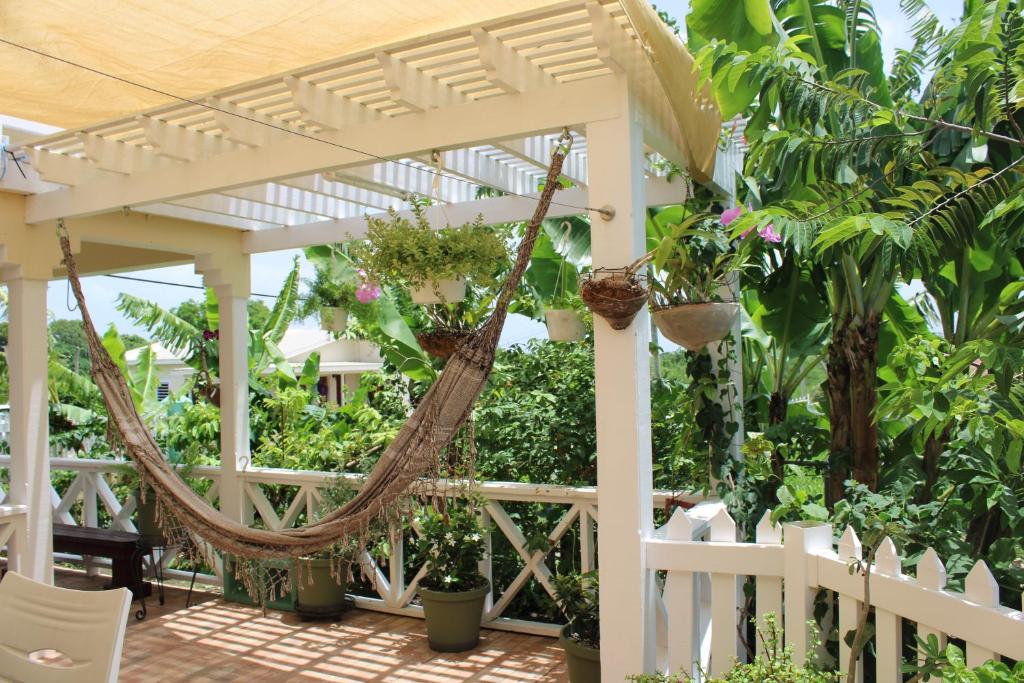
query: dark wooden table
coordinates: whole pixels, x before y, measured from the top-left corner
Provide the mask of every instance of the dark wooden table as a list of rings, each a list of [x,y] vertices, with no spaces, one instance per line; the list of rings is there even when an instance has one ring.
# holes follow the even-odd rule
[[[53,528],[53,551],[58,552],[110,558],[112,565],[112,579],[107,588],[125,587],[132,591],[134,599],[141,601],[141,608],[135,615],[140,620],[146,617],[145,598],[151,594],[152,589],[151,584],[143,580],[142,558],[151,551],[149,543],[137,533],[54,523]]]

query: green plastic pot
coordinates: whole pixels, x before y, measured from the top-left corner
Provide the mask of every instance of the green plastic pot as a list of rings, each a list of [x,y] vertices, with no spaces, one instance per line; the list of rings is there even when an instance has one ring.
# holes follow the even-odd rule
[[[340,582],[332,573],[332,560],[328,558],[299,559],[292,562],[291,579],[296,589],[296,613],[305,618],[338,618],[349,607],[346,600],[347,586],[348,564],[344,563],[339,566]]]
[[[570,637],[570,626],[566,625],[561,631],[558,641],[565,651],[570,683],[601,683],[600,650],[583,645]]]
[[[472,649],[478,644],[484,604],[490,589],[489,584],[485,584],[479,588],[467,591],[455,592],[443,592],[420,588],[419,594],[424,610],[429,647],[439,652],[460,652]]]

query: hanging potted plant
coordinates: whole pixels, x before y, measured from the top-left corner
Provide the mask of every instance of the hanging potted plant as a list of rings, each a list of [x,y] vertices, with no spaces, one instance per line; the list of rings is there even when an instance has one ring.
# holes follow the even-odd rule
[[[578,341],[584,339],[585,327],[581,312],[583,304],[578,294],[576,269],[570,264],[563,252],[558,268],[552,299],[545,307],[545,320],[550,340],[559,342]]]
[[[728,279],[745,268],[746,256],[737,251],[716,216],[701,213],[690,216],[671,231],[652,253],[655,276],[651,281],[651,303],[655,325],[665,337],[691,351],[700,351],[708,344],[723,339],[729,335],[739,315],[739,304],[734,301]]]
[[[364,270],[354,268],[349,264],[335,264],[331,267],[317,267],[314,278],[307,281],[309,292],[306,298],[301,312],[304,317],[315,315],[319,317],[321,329],[338,334],[344,333],[347,328],[349,312],[355,303],[369,303],[379,297],[381,292],[380,287],[367,276]]]
[[[494,285],[497,276],[508,263],[509,249],[504,229],[483,225],[482,216],[472,223],[436,230],[431,227],[426,215],[425,200],[414,200],[412,204],[413,220],[402,217],[392,209],[386,218],[368,216],[367,241],[354,247],[353,254],[373,281],[399,285],[407,288],[413,303],[426,305],[453,304],[465,299],[467,281],[483,286]]]
[[[647,256],[624,268],[598,268],[581,278],[579,289],[581,299],[592,312],[602,318],[615,330],[623,330],[629,327],[636,315],[649,298],[644,275],[637,271],[646,261]]]
[[[600,652],[600,626],[598,596],[598,579],[596,571],[581,573],[556,576],[553,581],[557,604],[567,619],[567,623],[560,632],[559,642],[565,651],[570,683],[601,683]]]
[[[424,566],[425,572],[420,582],[419,595],[424,611],[429,645],[433,650],[443,652],[458,652],[472,649],[478,644],[484,604],[490,589],[489,583],[479,572],[478,567],[485,554],[484,533],[474,509],[467,505],[448,505],[444,512],[428,508],[417,520],[421,534],[416,540],[412,553],[414,562]]]

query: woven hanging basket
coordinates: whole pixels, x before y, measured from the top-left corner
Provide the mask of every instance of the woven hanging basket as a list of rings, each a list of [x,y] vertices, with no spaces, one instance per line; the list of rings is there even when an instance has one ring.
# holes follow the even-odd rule
[[[624,330],[629,326],[641,308],[645,305],[648,295],[643,276],[635,273],[631,267],[621,269],[598,269],[583,279],[580,284],[580,297],[592,312],[601,317],[615,330]]]
[[[430,355],[442,359],[448,359],[455,351],[470,335],[469,331],[446,329],[436,329],[416,334],[419,345]]]
[[[685,304],[654,310],[653,318],[658,330],[668,339],[691,351],[698,352],[710,343],[721,340],[729,335],[739,314],[739,307],[738,303],[722,302]]]

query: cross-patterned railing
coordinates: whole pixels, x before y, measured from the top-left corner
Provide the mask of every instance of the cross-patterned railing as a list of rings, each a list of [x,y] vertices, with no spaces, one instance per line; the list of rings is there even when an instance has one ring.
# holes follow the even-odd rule
[[[522,560],[522,567],[507,585],[499,586],[492,580],[492,592],[486,604],[484,621],[489,627],[545,635],[556,635],[557,625],[505,616],[516,597],[534,580],[549,594],[553,594],[552,575],[547,559],[571,530],[579,540],[569,546],[578,554],[572,564],[585,572],[596,567],[597,488],[498,482],[482,482],[473,486],[472,493],[485,501],[481,513],[491,531],[484,541],[490,549],[499,536],[504,537]],[[271,529],[284,529],[320,515],[324,506],[323,489],[328,485],[356,489],[363,480],[361,475],[260,468],[252,468],[242,473],[243,488],[255,522]],[[74,472],[73,480],[60,492],[50,485],[55,522],[99,526],[102,516],[114,529],[135,530],[131,517],[136,505],[132,495],[119,498],[111,484],[114,476],[122,475],[129,463],[75,458],[51,458],[52,473]],[[366,550],[360,556],[360,569],[377,595],[371,597],[355,596],[357,607],[421,617],[421,607],[412,603],[423,571],[405,559],[402,538],[395,532],[388,546],[389,553],[385,561]],[[521,503],[545,504],[561,511],[546,535],[547,544],[531,543],[510,509]],[[205,496],[212,504],[216,504],[220,468],[192,467],[186,474],[192,480],[212,480]],[[431,482],[423,491],[445,490],[449,496],[461,497],[467,489],[462,482]],[[660,509],[673,495],[669,492],[656,492],[651,503]],[[493,577],[493,558],[489,553],[479,569],[488,578]],[[159,560],[167,567],[177,554],[170,548]],[[218,576],[199,574],[199,581],[219,585]],[[191,579],[191,573],[170,569],[166,575]],[[0,456],[0,470],[9,466],[9,456]],[[691,503],[699,502],[699,496],[675,497]],[[0,504],[7,495],[0,486]],[[100,559],[90,566],[102,566]]]

